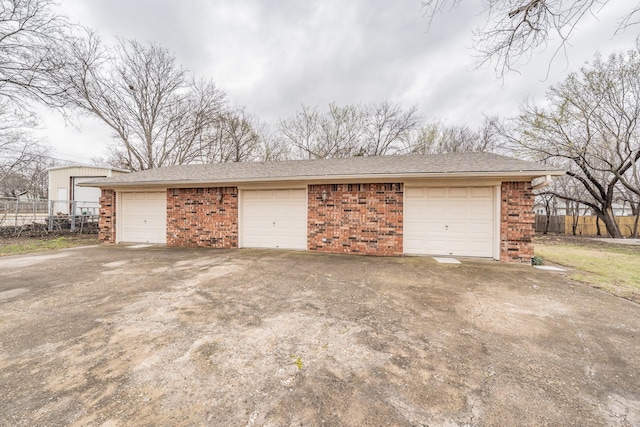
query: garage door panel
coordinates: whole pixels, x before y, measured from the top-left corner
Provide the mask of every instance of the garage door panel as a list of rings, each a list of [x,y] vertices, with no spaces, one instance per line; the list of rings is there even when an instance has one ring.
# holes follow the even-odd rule
[[[493,188],[491,187],[471,187],[470,192],[470,196],[474,198],[482,198],[493,199]]]
[[[469,203],[462,201],[453,201],[449,203],[447,208],[441,211],[440,215],[445,214],[450,221],[450,222],[461,221],[468,221],[469,217],[472,216],[473,208]]]
[[[439,200],[437,199],[430,202],[426,202],[421,206],[423,214],[431,218],[436,221],[441,218],[443,213],[448,214],[448,208],[446,200]],[[421,219],[418,221],[422,221]]]
[[[118,240],[124,242],[147,243],[166,243],[166,192],[126,192],[121,194],[121,206],[120,210],[121,236]]]
[[[466,250],[467,256],[482,257],[486,257],[486,253],[492,249],[490,244],[483,243],[472,243],[467,245]]]
[[[448,191],[447,198],[451,199],[460,198],[467,198],[469,193],[469,189],[464,187],[462,188],[448,188]]]
[[[415,198],[422,199],[424,196],[426,189],[424,188],[405,188],[405,199]]]
[[[493,235],[493,230],[491,227],[494,222],[490,220],[476,219],[472,219],[467,223],[470,228],[469,232],[475,232],[482,233],[488,235]]]
[[[440,249],[446,242],[442,240],[434,239],[429,239],[424,242],[425,253],[436,254],[437,254]]]
[[[242,247],[267,248],[307,249],[307,222],[306,189],[293,189],[291,190],[247,190],[243,192],[242,225]]]
[[[424,193],[423,197],[432,198],[443,198],[447,195],[444,188],[426,188],[423,193]]]
[[[449,246],[451,254],[452,255],[461,255],[465,253],[471,253],[475,252],[468,246],[470,246],[467,241],[462,241],[453,239],[449,241]]]
[[[413,254],[451,255],[464,256],[489,257],[493,256],[494,229],[494,192],[492,187],[442,187],[438,188],[408,188],[405,202],[404,253]]]

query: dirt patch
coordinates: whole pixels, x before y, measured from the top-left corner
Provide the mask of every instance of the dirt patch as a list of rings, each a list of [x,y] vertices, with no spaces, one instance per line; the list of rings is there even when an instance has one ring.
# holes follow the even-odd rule
[[[154,247],[131,249],[120,246],[103,246],[73,251],[73,256],[22,262],[22,266],[5,274],[0,291],[0,341],[0,425],[91,425],[114,426],[139,425],[407,425],[481,426],[486,425],[530,425],[631,426],[640,424],[640,358],[634,346],[640,332],[640,306],[575,283],[561,275],[496,262],[463,260],[461,265],[440,265],[428,258],[375,258],[272,251],[222,251]]]

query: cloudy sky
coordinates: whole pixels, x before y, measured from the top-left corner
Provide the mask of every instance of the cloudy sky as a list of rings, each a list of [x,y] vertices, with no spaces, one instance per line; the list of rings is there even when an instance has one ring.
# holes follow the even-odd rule
[[[292,0],[198,0],[182,1],[150,0],[61,0],[62,11],[73,21],[96,30],[104,40],[111,41],[115,36],[159,43],[175,53],[179,63],[200,77],[211,77],[227,94],[232,103],[242,105],[269,124],[295,113],[301,104],[325,106],[329,103],[348,104],[393,101],[408,107],[415,106],[424,120],[442,120],[448,123],[475,126],[480,123],[484,114],[505,116],[516,112],[524,98],[542,99],[547,88],[592,58],[597,49],[603,54],[634,48],[637,31],[634,27],[623,35],[613,37],[617,19],[629,9],[628,0],[611,0],[598,14],[584,18],[571,40],[567,56],[562,55],[549,65],[553,45],[501,81],[492,68],[475,69],[472,46],[472,30],[484,22],[479,13],[482,1],[463,2],[461,7],[438,16],[428,31],[420,0],[326,0],[319,2]],[[103,153],[111,138],[110,130],[93,119],[81,119],[74,125],[67,124],[56,114],[45,113],[42,128],[38,133],[53,149],[52,157],[77,162],[87,162]]]

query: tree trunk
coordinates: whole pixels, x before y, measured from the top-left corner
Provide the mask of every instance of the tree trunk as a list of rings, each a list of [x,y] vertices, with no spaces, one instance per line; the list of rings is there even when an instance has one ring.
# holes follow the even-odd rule
[[[546,217],[545,227],[544,228],[543,235],[547,235],[550,223],[550,217],[548,214]]]
[[[611,206],[605,210],[601,211],[600,210],[596,212],[598,219],[602,220],[605,225],[607,232],[611,238],[623,238],[619,228],[617,223],[616,223]]]
[[[546,219],[543,235],[547,235],[550,223],[550,212],[548,208],[547,207],[546,215]]]
[[[576,203],[576,207],[574,209],[573,207],[573,203],[572,203],[568,206],[571,206],[572,226],[572,236],[576,236],[577,232],[577,228],[580,215],[579,212],[579,204]]]

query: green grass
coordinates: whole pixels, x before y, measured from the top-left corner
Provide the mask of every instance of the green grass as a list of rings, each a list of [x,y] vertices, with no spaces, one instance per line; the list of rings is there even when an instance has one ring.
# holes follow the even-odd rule
[[[300,371],[303,367],[303,362],[300,356],[291,355],[291,359],[295,359],[294,363]]]
[[[0,256],[16,255],[37,252],[74,247],[94,244],[97,243],[97,239],[84,237],[80,238],[73,236],[67,237],[59,237],[51,239],[25,238],[18,239],[0,240]]]
[[[576,269],[569,275],[572,279],[583,282],[608,291],[619,296],[640,301],[640,251],[638,247],[609,244],[590,241],[562,242],[541,240],[543,241],[536,241],[535,250],[537,256],[541,256],[546,263],[550,262]]]

